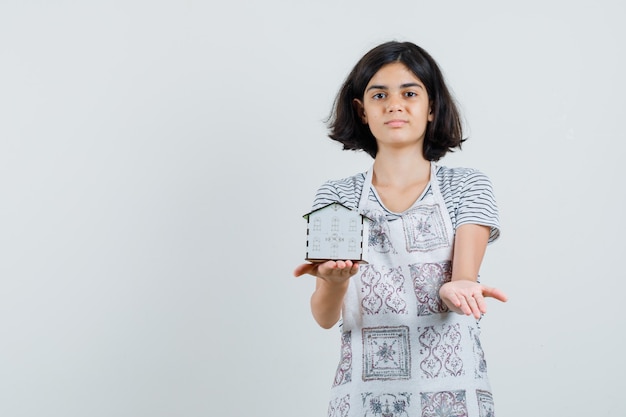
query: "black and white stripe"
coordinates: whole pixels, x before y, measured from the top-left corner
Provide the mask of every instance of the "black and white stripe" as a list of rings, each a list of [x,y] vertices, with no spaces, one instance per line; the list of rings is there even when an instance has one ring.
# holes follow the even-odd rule
[[[500,235],[498,210],[493,191],[492,183],[486,175],[476,169],[468,168],[450,168],[443,166],[438,166],[436,173],[442,195],[451,219],[454,229],[464,224],[479,224],[491,227],[490,242],[495,241]],[[352,209],[357,209],[366,173],[360,173],[343,179],[327,181],[319,188],[315,196],[312,211],[334,202],[338,202]],[[397,213],[387,212],[387,216],[390,221],[400,218]],[[370,190],[369,199],[376,202],[378,197]],[[422,197],[423,198],[433,191],[429,188]]]

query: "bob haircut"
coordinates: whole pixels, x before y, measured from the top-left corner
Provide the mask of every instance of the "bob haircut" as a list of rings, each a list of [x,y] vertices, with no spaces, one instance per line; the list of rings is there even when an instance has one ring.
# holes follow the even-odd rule
[[[373,48],[360,59],[344,82],[336,97],[331,114],[327,121],[330,138],[343,144],[343,150],[363,150],[375,159],[378,149],[377,143],[368,126],[363,123],[354,104],[354,98],[363,101],[366,86],[374,75],[385,65],[397,62],[404,64],[425,86],[429,98],[433,120],[427,124],[423,146],[423,155],[427,160],[437,161],[449,151],[453,152],[455,148],[460,148],[464,141],[458,109],[444,81],[443,75],[434,59],[422,48],[410,42],[389,41]]]

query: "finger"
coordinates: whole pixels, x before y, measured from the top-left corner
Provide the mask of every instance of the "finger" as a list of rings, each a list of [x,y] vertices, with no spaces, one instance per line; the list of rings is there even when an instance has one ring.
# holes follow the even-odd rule
[[[466,315],[468,315],[472,314],[472,311],[468,303],[468,300],[464,297],[458,297],[459,302],[458,306],[462,313]]]
[[[503,302],[506,302],[508,299],[507,295],[502,291],[496,288],[488,287],[483,287],[482,293],[484,297],[491,297]]]
[[[471,299],[471,303],[472,313],[477,320],[481,318],[483,314],[487,313],[487,304],[484,297],[480,294],[475,294]]]
[[[311,272],[316,268],[316,264],[306,263],[302,264],[295,268],[294,272],[293,270],[293,274],[296,278],[305,274],[309,274],[313,275],[315,274]]]
[[[480,308],[479,308],[478,304],[478,300],[474,297],[470,295],[466,300],[467,303],[470,310],[470,314],[474,316],[476,319],[480,318],[481,314]]]
[[[354,274],[353,269],[354,265],[352,261],[348,260],[344,261],[343,260],[339,260],[335,262],[333,270],[329,271],[342,276],[350,276]]]
[[[337,268],[337,263],[334,261],[328,261],[319,265],[318,270],[319,273],[325,275],[331,273],[332,273],[333,270]]]
[[[486,313],[487,309],[486,301],[482,295],[483,294],[478,294],[474,296],[479,312],[482,314]],[[480,317],[475,317],[478,318]]]
[[[454,293],[450,293],[446,294],[442,294],[442,298],[443,297],[447,298],[450,303],[454,306],[458,308],[462,307],[461,306],[461,302],[460,297],[459,297]]]
[[[348,260],[346,261],[345,262],[345,266],[342,272],[349,276],[353,275],[353,271],[352,273],[353,267],[354,265],[352,261]]]
[[[348,276],[352,275],[351,270],[352,272],[352,268],[346,266],[345,268],[341,270],[342,275],[344,275]]]

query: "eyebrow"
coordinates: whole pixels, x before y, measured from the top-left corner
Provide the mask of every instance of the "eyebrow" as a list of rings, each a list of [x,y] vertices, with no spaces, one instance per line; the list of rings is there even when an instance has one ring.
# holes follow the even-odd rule
[[[417,87],[422,89],[424,88],[421,84],[415,83],[404,83],[406,84],[401,84],[400,87],[401,88]],[[368,90],[365,91],[369,91],[375,89],[377,89],[386,90],[390,88],[384,85],[373,85],[366,89]]]

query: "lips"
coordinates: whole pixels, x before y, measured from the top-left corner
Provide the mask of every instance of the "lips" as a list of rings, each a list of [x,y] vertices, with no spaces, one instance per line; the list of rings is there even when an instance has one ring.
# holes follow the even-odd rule
[[[405,120],[397,119],[393,119],[395,120],[392,120],[385,122],[386,125],[390,127],[401,127],[407,124],[408,122]]]

